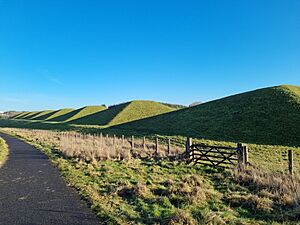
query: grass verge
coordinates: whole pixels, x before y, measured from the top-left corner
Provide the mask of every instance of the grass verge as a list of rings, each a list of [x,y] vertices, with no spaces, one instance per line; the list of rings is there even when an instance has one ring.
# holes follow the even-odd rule
[[[0,168],[2,167],[6,160],[8,156],[8,147],[5,141],[3,140],[5,139],[0,138]]]
[[[229,171],[219,170],[203,167],[189,166],[175,162],[131,159],[122,161],[114,161],[108,160],[89,163],[74,157],[67,157],[56,147],[44,141],[38,141],[32,137],[25,140],[47,154],[55,166],[59,168],[63,176],[70,185],[77,189],[80,194],[90,205],[104,224],[188,224],[192,225],[197,224],[296,224],[300,217],[299,204],[299,178],[292,180],[284,174],[269,174],[251,170],[236,174]]]

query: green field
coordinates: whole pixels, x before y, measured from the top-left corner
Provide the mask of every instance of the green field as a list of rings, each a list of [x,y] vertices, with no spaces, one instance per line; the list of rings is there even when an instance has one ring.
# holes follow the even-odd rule
[[[160,224],[177,225],[186,224],[191,225],[204,224],[297,224],[300,215],[298,199],[300,192],[299,185],[300,177],[296,175],[292,181],[286,174],[253,169],[240,172],[209,168],[201,166],[188,165],[178,162],[134,159],[121,160],[108,160],[92,162],[84,161],[74,157],[68,157],[61,153],[58,148],[46,139],[36,137],[33,131],[29,136],[15,129],[13,133],[24,139],[46,153],[52,161],[59,169],[69,184],[76,188],[84,199],[89,202],[99,217],[108,224]]]

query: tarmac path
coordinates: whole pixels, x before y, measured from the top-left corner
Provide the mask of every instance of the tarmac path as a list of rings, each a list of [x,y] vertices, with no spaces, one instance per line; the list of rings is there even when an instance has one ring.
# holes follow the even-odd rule
[[[32,146],[20,140],[5,134],[0,133],[0,137],[6,140],[10,150],[8,159],[0,170],[0,225],[78,225],[92,225],[101,224],[99,220],[85,202],[80,199],[80,197],[76,191],[69,187],[60,175],[58,170],[52,166],[46,155],[41,152]]]

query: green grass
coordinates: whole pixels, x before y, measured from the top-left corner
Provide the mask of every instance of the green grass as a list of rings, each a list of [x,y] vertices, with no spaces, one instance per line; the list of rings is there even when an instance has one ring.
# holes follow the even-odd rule
[[[160,103],[152,101],[132,101],[123,109],[121,113],[120,113],[112,119],[108,125],[110,125],[110,126],[124,123],[150,117],[162,114],[169,112],[174,111],[174,109]]]
[[[59,122],[61,117],[62,116],[75,110],[73,109],[65,108],[67,109],[62,109],[58,110],[53,113],[48,117],[44,120],[49,121],[54,121]]]
[[[106,109],[106,107],[104,106],[87,106],[70,112],[61,116],[56,118],[56,121],[69,122],[74,121],[72,120],[77,120],[83,117],[87,117],[88,116],[99,112]]]
[[[18,114],[15,116],[11,118],[14,119],[18,119],[23,117],[24,116],[25,116],[31,112],[23,112]]]
[[[35,115],[30,118],[32,120],[36,120],[36,119],[44,116],[49,114],[50,113],[54,112],[54,110],[43,110],[45,111],[41,111],[39,112]]]
[[[300,124],[300,87],[285,85],[261,89],[236,95],[213,101],[196,106],[144,119],[123,124],[113,127],[115,130],[132,131],[151,134],[189,136],[215,140],[278,145],[299,146],[300,127],[296,124]]]
[[[1,167],[5,162],[7,158],[8,154],[8,147],[5,142],[1,137],[0,140],[0,169]]]
[[[46,110],[44,111],[39,115],[34,118],[34,120],[41,121],[45,121],[50,117],[51,117],[59,111],[57,110]]]
[[[20,119],[24,119],[29,120],[33,117],[39,114],[41,112],[35,111],[33,111],[21,117],[20,118]]]
[[[174,109],[157,102],[149,101],[134,101],[125,103],[110,107],[107,109],[91,115],[79,118],[79,119],[71,121],[71,123],[85,125],[91,125],[110,126],[141,119],[172,111],[175,110]]]
[[[237,179],[226,170],[194,166],[188,166],[182,163],[163,161],[141,160],[136,159],[127,161],[104,161],[89,163],[73,158],[66,158],[57,150],[57,146],[52,146],[45,142],[36,142],[35,137],[27,137],[27,140],[47,154],[53,163],[57,166],[68,183],[77,189],[83,198],[89,202],[96,213],[107,224],[188,224],[192,225],[203,224],[296,224],[300,215],[294,203],[285,197],[278,199],[264,184],[260,185],[246,176],[242,179]]]

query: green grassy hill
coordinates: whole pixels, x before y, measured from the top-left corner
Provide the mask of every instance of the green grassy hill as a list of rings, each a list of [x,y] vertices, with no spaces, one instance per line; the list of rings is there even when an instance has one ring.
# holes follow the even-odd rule
[[[67,109],[63,109],[57,110],[55,111],[50,113],[50,116],[48,113],[48,117],[43,120],[50,121],[61,121],[56,119],[59,118],[64,115],[73,111],[75,110],[73,109],[65,108]]]
[[[19,119],[25,116],[31,112],[22,112],[18,114],[15,116],[11,118],[13,119]]]
[[[261,89],[231,96],[192,107],[153,117],[116,126],[113,128],[121,130],[133,130],[137,132],[150,133],[154,133],[162,135],[172,135],[189,136],[224,141],[238,141],[252,143],[274,144],[296,146],[300,146],[300,87],[284,85],[274,87]]]
[[[71,111],[68,113],[67,113],[55,118],[55,121],[67,122],[79,119],[83,117],[85,117],[99,112],[106,109],[106,107],[104,106],[88,106],[75,110]]]
[[[50,113],[54,112],[54,110],[43,110],[45,111],[41,111],[34,115],[29,119],[34,120],[38,120],[36,119],[44,116]]]
[[[103,126],[108,125],[110,126],[141,119],[173,111],[174,109],[160,103],[152,101],[130,101],[132,102],[125,103],[118,105],[110,107],[107,109],[91,115],[87,116],[71,121],[71,123],[77,124],[92,125],[101,125]]]
[[[40,113],[41,112],[35,111],[33,111],[21,117],[21,119],[28,119],[29,120]]]

